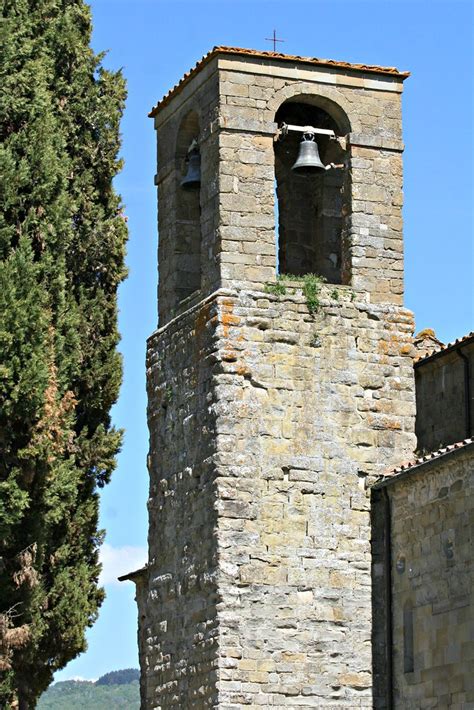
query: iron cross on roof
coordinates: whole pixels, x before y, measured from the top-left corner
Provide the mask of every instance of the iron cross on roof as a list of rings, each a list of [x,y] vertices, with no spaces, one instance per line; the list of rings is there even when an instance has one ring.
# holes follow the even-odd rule
[[[273,51],[276,52],[276,43],[279,42],[283,42],[286,40],[278,39],[276,35],[276,31],[274,28],[273,33],[273,37],[271,38],[265,38],[266,42],[267,41],[273,42]]]

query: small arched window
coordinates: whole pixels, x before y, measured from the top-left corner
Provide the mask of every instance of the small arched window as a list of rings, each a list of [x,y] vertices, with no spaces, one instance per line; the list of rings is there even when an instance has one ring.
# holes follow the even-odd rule
[[[275,142],[275,172],[278,213],[277,238],[277,260],[279,273],[299,276],[309,273],[318,274],[331,283],[338,284],[343,282],[343,250],[342,239],[344,210],[344,193],[345,169],[323,170],[311,176],[297,174],[291,169],[298,156],[302,133],[289,132],[285,139]],[[279,125],[283,122],[290,125],[307,126],[332,130],[337,135],[344,135],[347,131],[347,126],[340,126],[327,110],[310,102],[312,97],[296,97],[285,102],[276,113],[275,120]],[[325,136],[316,135],[320,158],[325,165],[331,163],[342,164],[345,157],[339,143]]]
[[[201,285],[201,226],[200,185],[198,184],[190,188],[183,187],[182,182],[188,171],[189,165],[189,151],[194,141],[198,142],[199,136],[199,121],[195,112],[189,112],[182,121],[178,134],[176,150],[177,165],[176,204],[176,238],[174,247],[175,259],[176,299],[178,304],[199,289]]]

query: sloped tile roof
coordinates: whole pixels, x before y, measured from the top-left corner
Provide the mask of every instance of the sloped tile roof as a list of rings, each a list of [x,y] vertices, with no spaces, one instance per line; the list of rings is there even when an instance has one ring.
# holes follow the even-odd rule
[[[228,54],[253,57],[261,59],[273,59],[281,61],[288,61],[327,67],[333,67],[345,69],[352,71],[360,71],[399,77],[403,80],[409,76],[410,72],[401,72],[394,67],[384,67],[376,65],[359,64],[312,57],[303,57],[296,55],[290,55],[277,52],[222,46],[215,46],[212,50],[202,57],[183,77],[150,111],[149,117],[154,117],[187,83],[199,71],[212,59],[219,54]]]
[[[474,438],[467,438],[462,441],[451,444],[410,461],[402,464],[398,467],[390,471],[372,486],[375,488],[381,487],[405,475],[415,469],[423,465],[440,459],[455,452],[469,448],[474,444]]]
[[[474,341],[474,331],[471,332],[462,337],[457,339],[453,342],[445,345],[441,345],[440,347],[435,349],[430,353],[419,357],[415,359],[415,367],[435,357],[445,354],[449,351],[453,350],[460,346],[465,345],[469,343]]]

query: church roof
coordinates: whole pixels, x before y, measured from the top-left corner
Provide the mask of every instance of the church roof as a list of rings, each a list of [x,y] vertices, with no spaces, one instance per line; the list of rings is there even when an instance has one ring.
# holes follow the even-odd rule
[[[441,355],[447,354],[448,351],[452,351],[461,346],[469,344],[474,341],[474,331],[471,332],[462,337],[457,339],[453,342],[445,345],[441,345],[430,353],[426,355],[421,356],[415,360],[414,366],[416,367],[421,364],[424,364],[425,362]]]
[[[445,457],[474,447],[474,438],[467,438],[462,441],[443,447],[438,450],[419,457],[411,461],[402,464],[398,467],[394,469],[384,476],[371,487],[375,488],[380,488],[398,480],[422,466],[426,464],[436,462]]]
[[[343,69],[350,71],[368,72],[380,75],[388,75],[397,77],[403,80],[410,76],[410,72],[400,72],[396,67],[384,67],[376,65],[353,63],[313,57],[305,57],[280,53],[278,52],[222,46],[215,46],[212,50],[202,57],[183,77],[150,111],[149,117],[154,117],[192,78],[210,61],[218,55],[226,54],[251,57],[259,59],[266,59],[303,64],[307,64],[325,67]]]

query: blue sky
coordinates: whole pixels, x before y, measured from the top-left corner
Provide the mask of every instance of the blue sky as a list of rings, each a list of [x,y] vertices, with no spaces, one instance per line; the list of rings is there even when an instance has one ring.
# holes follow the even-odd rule
[[[285,42],[278,49],[290,54],[392,66],[413,72],[405,84],[403,104],[405,151],[405,208],[406,305],[415,312],[417,329],[433,327],[442,341],[450,341],[473,329],[473,107],[473,1],[462,0],[92,0],[95,50],[110,50],[104,63],[111,68],[122,67],[128,82],[128,104],[122,124],[124,169],[115,184],[123,196],[130,227],[128,258],[130,274],[120,293],[121,350],[124,356],[124,379],[120,399],[114,410],[115,423],[126,430],[125,442],[113,480],[102,494],[101,525],[108,531],[103,553],[106,599],[95,627],[88,634],[89,650],[56,675],[57,681],[73,677],[95,678],[111,670],[138,665],[136,641],[136,610],[133,583],[117,584],[115,576],[142,565],[146,557],[148,475],[145,467],[148,444],[145,386],[145,342],[156,326],[157,314],[156,290],[157,270],[156,190],[153,184],[156,150],[152,120],[146,117],[149,110],[214,44],[269,50],[273,28]]]

